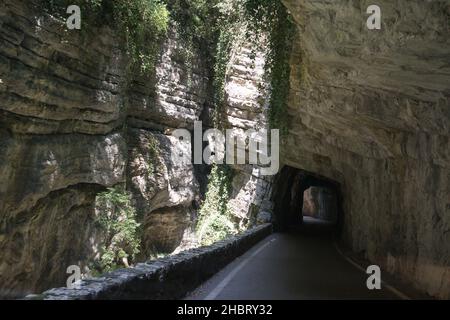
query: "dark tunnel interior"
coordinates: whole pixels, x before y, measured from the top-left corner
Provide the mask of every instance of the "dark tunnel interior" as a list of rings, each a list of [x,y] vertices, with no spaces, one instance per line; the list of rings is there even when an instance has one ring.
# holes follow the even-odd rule
[[[342,195],[339,183],[325,177],[303,170],[288,166],[284,166],[277,176],[275,180],[273,192],[274,212],[274,227],[276,231],[283,232],[302,225],[305,217],[310,217],[319,220],[326,221],[334,225],[334,232],[341,233],[344,217],[342,207]]]

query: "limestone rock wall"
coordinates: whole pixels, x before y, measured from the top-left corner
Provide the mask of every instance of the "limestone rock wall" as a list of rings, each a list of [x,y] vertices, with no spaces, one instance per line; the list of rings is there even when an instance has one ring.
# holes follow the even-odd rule
[[[168,253],[188,248],[196,243],[195,234],[196,213],[204,191],[207,171],[201,166],[178,166],[171,157],[177,150],[171,132],[178,128],[192,129],[194,120],[208,121],[211,91],[211,66],[206,65],[205,52],[181,38],[175,27],[170,27],[166,38],[161,44],[160,54],[154,73],[142,75],[130,73],[118,33],[108,27],[85,27],[82,32],[68,31],[63,21],[43,12],[36,1],[5,1],[0,2],[0,201],[0,297],[15,297],[65,284],[67,265],[79,265],[84,271],[90,260],[99,256],[99,241],[96,231],[96,212],[94,207],[96,194],[116,185],[125,185],[132,195],[132,201],[143,229],[141,260],[163,253]],[[227,102],[227,119],[231,127],[245,129],[265,126],[264,98],[258,88],[263,78],[264,57],[261,53],[254,62],[250,57],[251,47],[236,47],[226,80]],[[269,194],[270,180],[260,178],[252,166],[236,166],[233,184],[232,205],[238,222],[246,223],[254,218],[259,203]],[[186,54],[186,46],[195,50],[190,56]],[[192,146],[187,142],[184,152],[189,152]]]
[[[177,152],[176,138],[159,133],[154,133],[140,129],[130,129],[129,138],[129,162],[127,172],[128,185],[133,195],[137,212],[143,222],[144,233],[143,246],[144,257],[148,258],[152,254],[173,252],[181,243],[184,238],[185,232],[195,227],[195,212],[194,208],[200,200],[199,186],[194,173],[193,165],[179,165],[172,160],[172,153]],[[185,152],[191,152],[189,143]]]
[[[89,29],[83,34],[67,31],[63,22],[43,13],[32,1],[0,0],[0,295],[12,297],[63,285],[67,265],[83,265],[98,253],[95,229],[94,195],[108,187],[126,184],[145,230],[143,239],[145,252],[168,252],[192,243],[193,221],[205,179],[203,170],[190,166],[178,168],[170,156],[175,150],[171,130],[178,128],[192,128],[193,121],[208,118],[211,87],[210,69],[199,48],[189,57],[182,52],[185,45],[174,28],[170,28],[167,39],[163,42],[155,74],[127,74],[127,61],[120,47],[121,40],[114,30],[104,27]],[[344,240],[356,251],[436,297],[450,298],[450,102],[450,52],[449,27],[450,5],[448,0],[425,1],[417,0],[376,1],[382,9],[382,31],[368,31],[365,25],[369,0],[283,0],[298,25],[291,61],[291,91],[289,99],[290,131],[282,146],[282,161],[287,165],[319,174],[339,182],[344,196]],[[237,42],[226,78],[226,119],[229,126],[246,130],[266,127],[267,92],[259,90],[264,86],[264,44],[259,49],[255,60],[250,59],[252,47]],[[237,165],[235,169],[231,205],[239,221],[245,223],[254,219],[258,208],[270,195],[272,178],[259,176],[254,167]]]
[[[120,46],[121,40],[115,31],[105,27],[86,28],[83,33],[66,30],[64,22],[44,13],[33,1],[1,1],[0,6],[0,272],[0,297],[17,297],[65,284],[67,266],[76,264],[84,268],[89,260],[98,255],[94,206],[96,194],[118,184],[125,184],[132,194],[138,217],[144,228],[144,259],[156,252],[171,252],[191,235],[189,231],[195,219],[192,209],[199,197],[199,188],[193,167],[176,168],[171,158],[175,143],[169,133],[175,128],[184,127],[189,128],[205,108],[209,87],[209,72],[199,50],[189,62],[182,54],[183,44],[174,27],[169,30],[167,38],[161,45],[161,54],[154,74],[145,75],[127,74],[127,61]]]
[[[382,9],[382,29],[371,31],[366,28],[366,9],[374,1],[282,0],[291,12],[298,26],[291,62],[291,92],[289,100],[289,113],[292,119],[290,133],[282,149],[282,157],[285,164],[320,174],[340,182],[343,190],[345,215],[344,238],[354,251],[364,253],[366,257],[433,296],[444,298],[450,298],[450,78],[449,1],[387,0],[375,1]]]
[[[225,87],[226,103],[226,121],[230,128],[240,130],[240,137],[244,137],[246,131],[250,129],[257,130],[269,128],[267,117],[268,101],[267,79],[265,77],[265,56],[267,52],[265,45],[265,38],[263,37],[256,43],[249,43],[244,37],[237,36],[229,64]],[[272,176],[261,176],[258,168],[253,165],[233,165],[234,172],[232,184],[232,192],[229,204],[237,219],[242,225],[255,223],[256,216],[261,206],[262,201],[270,199]]]

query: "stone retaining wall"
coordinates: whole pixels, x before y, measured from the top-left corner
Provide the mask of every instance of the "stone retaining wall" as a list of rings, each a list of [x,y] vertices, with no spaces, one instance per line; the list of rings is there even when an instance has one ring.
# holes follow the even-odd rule
[[[102,276],[104,277],[83,280],[78,289],[58,288],[49,290],[40,295],[29,296],[25,299],[62,300],[87,300],[100,299],[104,300],[115,299],[181,299],[188,293],[236,258],[244,253],[257,243],[272,233],[272,224],[263,224],[247,231],[240,235],[216,243],[210,246],[189,250],[176,255],[155,261],[137,264],[135,268],[120,269]]]

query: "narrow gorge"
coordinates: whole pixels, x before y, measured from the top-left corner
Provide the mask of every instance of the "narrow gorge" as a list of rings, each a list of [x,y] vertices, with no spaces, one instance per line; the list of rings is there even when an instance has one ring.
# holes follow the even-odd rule
[[[269,222],[279,232],[294,224],[302,224],[302,215],[320,218],[330,214],[337,224],[338,243],[360,257],[376,264],[399,281],[432,298],[450,299],[450,38],[450,0],[376,0],[382,11],[382,30],[370,30],[365,26],[371,1],[361,0],[213,0],[100,1],[0,0],[0,298],[20,298],[66,285],[68,266],[79,266],[84,275],[94,276],[215,243]],[[277,175],[263,175],[255,164],[178,164],[174,159],[177,153],[194,154],[194,141],[181,141],[172,134],[177,128],[192,131],[199,120],[205,129],[237,129],[245,138],[245,130],[280,129],[280,163]],[[82,30],[70,30],[66,24],[68,5],[81,6]]]

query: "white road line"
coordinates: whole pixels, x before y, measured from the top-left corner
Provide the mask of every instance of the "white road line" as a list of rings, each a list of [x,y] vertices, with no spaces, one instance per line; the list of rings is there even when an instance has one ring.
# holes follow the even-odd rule
[[[249,256],[247,257],[237,266],[218,284],[204,299],[205,300],[214,300],[223,290],[229,283],[238,272],[254,257],[258,254],[270,244],[276,240],[276,238],[274,238],[269,241],[263,245],[254,252]]]
[[[386,288],[403,300],[411,300],[411,298],[400,291],[389,284],[382,280],[381,279],[381,284]],[[345,255],[344,254],[339,248],[336,242],[334,242],[334,247],[343,258],[352,265],[361,271],[366,274],[366,270],[365,269],[350,258]]]

